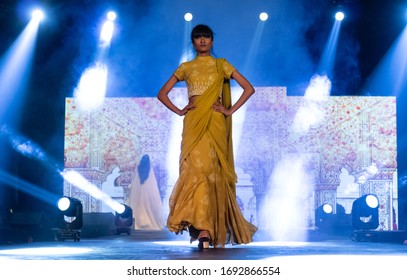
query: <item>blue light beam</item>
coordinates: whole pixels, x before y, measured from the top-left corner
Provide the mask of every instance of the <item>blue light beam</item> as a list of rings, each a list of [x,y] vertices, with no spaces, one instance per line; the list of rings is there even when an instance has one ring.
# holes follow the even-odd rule
[[[328,40],[323,52],[319,66],[317,72],[321,75],[325,75],[329,77],[327,78],[332,78],[332,74],[335,61],[338,41],[342,21],[338,20],[335,20],[335,21]]]
[[[37,34],[40,21],[37,17],[34,17],[27,26],[1,59],[0,62],[0,121],[4,119],[8,112],[19,112],[18,108],[20,104],[19,103],[14,106],[9,105],[14,101],[20,101],[22,100],[21,96],[25,91],[28,79],[30,75]],[[14,117],[16,117],[20,114],[15,114]],[[11,121],[11,116],[8,116]]]
[[[372,74],[365,86],[365,92],[374,95],[384,95],[399,96],[407,90],[407,84],[406,80],[407,74],[407,54],[405,50],[407,49],[407,27],[406,27],[395,41]]]
[[[24,180],[8,173],[0,169],[0,182],[6,185],[11,186],[29,195],[47,203],[51,205],[55,206],[57,201],[61,197],[59,196],[31,183]]]
[[[81,189],[89,194],[93,197],[103,202],[116,212],[121,208],[121,204],[117,202],[101,190],[95,185],[90,182],[79,173],[75,171],[66,170],[64,171],[60,171],[54,161],[48,157],[41,147],[29,139],[21,135],[19,135],[13,132],[4,125],[0,130],[0,136],[6,136],[15,151],[26,157],[40,161],[49,167],[51,172],[55,172],[61,176],[65,181]],[[39,198],[54,205],[60,197],[53,196],[52,194],[38,187],[11,175],[0,170],[0,182],[2,182],[16,187],[20,190],[35,197]]]

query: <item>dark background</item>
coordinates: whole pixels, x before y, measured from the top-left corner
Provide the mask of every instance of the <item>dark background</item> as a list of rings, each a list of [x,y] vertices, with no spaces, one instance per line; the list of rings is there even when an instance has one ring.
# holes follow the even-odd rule
[[[317,66],[333,24],[333,13],[338,6],[344,7],[347,16],[342,23],[332,81],[332,95],[366,95],[389,96],[391,91],[382,90],[366,92],[366,83],[385,55],[407,24],[407,1],[397,0],[380,1],[376,0],[345,1],[313,0],[237,1],[165,0],[117,0],[113,1],[97,0],[52,0],[34,1],[0,0],[0,59],[22,31],[30,19],[31,8],[40,5],[46,10],[46,20],[40,24],[36,47],[33,68],[22,103],[17,113],[18,119],[13,125],[15,130],[37,144],[44,150],[53,166],[63,167],[65,97],[71,97],[82,72],[94,59],[100,28],[109,9],[115,10],[118,16],[108,60],[109,74],[107,97],[153,97],[179,64],[184,40],[184,13],[191,12],[195,15],[191,25],[202,23],[210,25],[215,31],[214,49],[217,56],[226,58],[256,86],[286,86],[290,95],[302,95]],[[62,180],[49,165],[23,156],[12,149],[4,139],[0,138],[0,158],[1,169],[23,180],[56,194],[62,194]],[[397,96],[398,122],[399,221],[402,227],[407,215],[405,124],[405,105],[406,86]],[[15,210],[52,211],[55,207],[22,192],[15,187],[15,182],[0,182],[0,209],[3,217],[11,209]],[[244,68],[255,30],[259,23],[258,14],[263,11],[268,12],[270,18],[265,24],[260,43],[248,69]]]

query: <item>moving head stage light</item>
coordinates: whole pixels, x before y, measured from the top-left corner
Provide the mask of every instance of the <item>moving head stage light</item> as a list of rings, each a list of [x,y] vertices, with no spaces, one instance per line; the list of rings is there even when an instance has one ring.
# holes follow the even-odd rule
[[[61,240],[72,239],[79,242],[81,229],[83,225],[83,207],[81,201],[75,198],[64,196],[58,200],[57,205],[59,210],[58,225],[59,226],[58,231],[56,237],[57,240]]]

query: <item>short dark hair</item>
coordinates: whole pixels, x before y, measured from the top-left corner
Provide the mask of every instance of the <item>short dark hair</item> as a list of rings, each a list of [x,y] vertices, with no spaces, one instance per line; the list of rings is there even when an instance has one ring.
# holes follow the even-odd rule
[[[191,41],[193,42],[195,36],[199,36],[197,37],[204,36],[209,37],[213,40],[214,39],[214,35],[212,30],[209,26],[202,24],[198,24],[192,29],[191,34]]]

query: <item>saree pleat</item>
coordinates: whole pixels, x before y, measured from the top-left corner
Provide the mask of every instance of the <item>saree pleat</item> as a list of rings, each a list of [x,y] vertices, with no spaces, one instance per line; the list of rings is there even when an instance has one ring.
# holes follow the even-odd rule
[[[196,109],[189,111],[185,116],[182,137],[180,163],[180,174],[169,200],[170,211],[167,221],[167,226],[170,231],[178,233],[189,229],[192,240],[196,239],[200,230],[208,230],[211,237],[211,244],[217,246],[223,246],[228,243],[248,243],[252,241],[252,237],[257,228],[245,220],[237,203],[235,185],[237,178],[233,164],[233,153],[231,149],[231,122],[228,127],[228,121],[222,113],[213,111],[211,107],[217,100],[224,84],[223,75],[219,74],[219,79],[214,82],[205,93],[197,98],[195,103]]]

